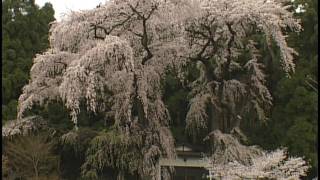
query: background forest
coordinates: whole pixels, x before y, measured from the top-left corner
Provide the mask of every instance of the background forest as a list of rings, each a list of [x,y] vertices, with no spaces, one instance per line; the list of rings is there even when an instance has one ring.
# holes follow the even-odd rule
[[[318,132],[318,0],[294,0],[292,10],[295,16],[300,19],[303,31],[299,33],[291,33],[288,38],[288,45],[298,51],[299,55],[295,60],[296,70],[290,79],[286,77],[280,67],[279,61],[280,57],[278,47],[274,45],[272,61],[267,67],[270,75],[268,87],[274,99],[270,117],[266,122],[253,123],[248,122],[241,125],[248,138],[248,144],[256,144],[268,150],[273,150],[279,147],[287,147],[290,155],[304,157],[312,167],[309,172],[307,179],[317,176],[318,142],[317,136]],[[61,136],[72,129],[73,125],[68,114],[68,110],[59,102],[55,102],[43,107],[36,108],[29,114],[37,114],[47,120],[49,128],[38,134],[8,140],[3,138],[3,151],[7,152],[6,157],[2,156],[2,177],[6,179],[20,177],[39,179],[43,178],[58,179],[62,176],[66,179],[78,179],[81,175],[89,142],[101,131],[108,131],[103,129],[103,124],[108,122],[99,121],[100,117],[84,111],[77,117],[80,128],[77,136],[66,138],[75,138],[78,144],[70,144],[61,142]],[[18,99],[22,91],[22,87],[28,83],[32,61],[36,54],[43,52],[49,47],[49,32],[50,22],[54,21],[54,10],[51,4],[47,3],[41,8],[36,5],[33,0],[28,1],[20,0],[2,0],[2,124],[9,123],[17,117],[17,109]],[[190,89],[182,85],[175,75],[169,71],[164,82],[164,101],[170,113],[172,119],[170,126],[172,132],[177,143],[191,143],[201,146],[202,141],[189,136],[185,131],[185,121],[188,110]],[[189,67],[190,74],[188,78],[194,79],[193,75],[197,73],[194,67]],[[109,134],[115,139],[119,136]],[[35,151],[39,155],[32,155]],[[295,11],[299,7],[301,11]]]

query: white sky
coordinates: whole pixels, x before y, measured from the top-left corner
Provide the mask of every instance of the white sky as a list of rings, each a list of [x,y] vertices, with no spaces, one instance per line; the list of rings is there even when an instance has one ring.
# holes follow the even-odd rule
[[[92,9],[94,8],[101,3],[103,4],[107,1],[105,0],[35,0],[35,3],[39,5],[41,8],[46,2],[50,2],[52,4],[55,11],[55,17],[58,21],[64,16],[62,15],[71,11],[75,11],[88,9]],[[303,11],[302,8],[303,7],[298,7],[297,12]],[[295,0],[290,0],[293,1]]]
[[[55,11],[55,17],[58,21],[62,18],[64,13],[67,13],[71,11],[75,11],[88,9],[92,9],[94,8],[101,3],[102,4],[103,4],[107,1],[105,0],[35,0],[35,3],[41,7],[47,2],[49,2],[52,4]]]

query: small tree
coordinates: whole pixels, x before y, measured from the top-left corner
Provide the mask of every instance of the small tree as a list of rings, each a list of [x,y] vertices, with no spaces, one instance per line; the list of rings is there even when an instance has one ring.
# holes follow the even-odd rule
[[[35,135],[31,134],[24,136],[17,136],[12,140],[4,144],[4,154],[6,155],[7,159],[6,163],[8,167],[13,170],[15,174],[16,174],[20,177],[27,178],[31,178],[37,180],[43,179],[44,178],[57,176],[58,166],[58,161],[57,156],[54,155],[52,151],[52,143],[48,142],[48,136],[43,134]]]

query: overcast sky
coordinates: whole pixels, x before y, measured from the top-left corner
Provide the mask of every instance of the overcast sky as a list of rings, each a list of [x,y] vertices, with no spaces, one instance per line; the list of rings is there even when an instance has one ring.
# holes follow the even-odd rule
[[[35,0],[36,4],[38,4],[41,8],[46,2],[50,2],[52,4],[55,11],[55,18],[58,20],[60,20],[62,15],[71,11],[76,11],[81,10],[90,9],[94,8],[101,3],[103,4],[107,1],[105,0]]]

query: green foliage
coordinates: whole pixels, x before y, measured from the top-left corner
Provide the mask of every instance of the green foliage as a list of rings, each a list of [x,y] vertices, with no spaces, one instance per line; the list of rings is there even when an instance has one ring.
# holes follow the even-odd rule
[[[39,108],[38,111],[39,111],[38,114],[42,116],[44,119],[48,120],[50,126],[58,131],[60,135],[64,134],[65,133],[73,128],[73,124],[70,120],[67,108],[63,106],[61,102],[54,102],[49,104],[43,108]]]
[[[281,81],[277,90],[277,103],[274,108],[272,120],[271,124],[272,128],[271,133],[274,134],[274,138],[280,140],[274,144],[277,145],[281,145],[289,148],[289,152],[294,155],[305,156],[310,162],[313,168],[317,167],[317,157],[316,142],[318,122],[318,93],[309,88],[305,83],[305,73],[297,73],[292,79],[290,79]]]
[[[51,4],[47,3],[40,9],[33,1],[13,0],[4,0],[2,3],[2,37],[3,41],[2,52],[2,98],[3,96],[2,107],[3,113],[2,120],[7,121],[5,120],[15,119],[16,115],[16,107],[17,100],[21,92],[23,86],[28,82],[30,69],[32,64],[32,59],[36,54],[41,52],[48,47],[49,42],[48,39],[49,23],[54,20],[54,11]]]
[[[185,128],[186,126],[186,115],[188,111],[189,107],[190,95],[190,87],[184,86],[183,81],[177,78],[177,74],[174,71],[168,70],[165,79],[163,83],[164,93],[164,102],[168,109],[171,117],[170,128],[172,134],[175,139],[175,144],[193,144],[199,146],[204,145],[202,140],[205,135],[207,135],[207,131],[203,131],[200,135],[195,138],[188,133]],[[185,67],[186,72],[184,81],[194,81],[199,75],[199,70],[192,64],[190,64]]]
[[[98,179],[97,177],[105,176],[107,174],[112,173],[112,171],[120,171],[127,172],[133,174],[138,171],[142,171],[140,169],[143,158],[141,150],[138,148],[142,146],[142,137],[138,135],[131,136],[129,137],[121,133],[116,130],[110,130],[109,132],[104,132],[97,136],[91,141],[90,146],[87,151],[86,160],[82,167],[82,176],[86,179]],[[108,169],[110,171],[103,171]]]
[[[189,100],[188,97],[189,90],[182,86],[181,82],[177,79],[175,74],[172,72],[168,71],[164,83],[163,81],[164,87],[164,102],[169,110],[170,115],[171,119],[171,130],[176,142],[179,143],[185,143],[187,140],[186,134],[184,128],[186,123],[185,122],[186,115],[187,113]]]
[[[16,108],[18,104],[17,100],[12,100],[6,105],[2,105],[2,117],[5,117],[10,120],[15,119],[16,117],[17,111],[16,113]]]
[[[70,179],[76,179],[80,177],[81,167],[81,166],[84,162],[86,156],[85,155],[86,152],[92,139],[97,135],[97,132],[89,128],[79,128],[79,130],[77,131],[71,131],[63,135],[60,139],[59,144],[59,148],[58,152],[60,153],[61,169],[61,174],[63,178]]]

